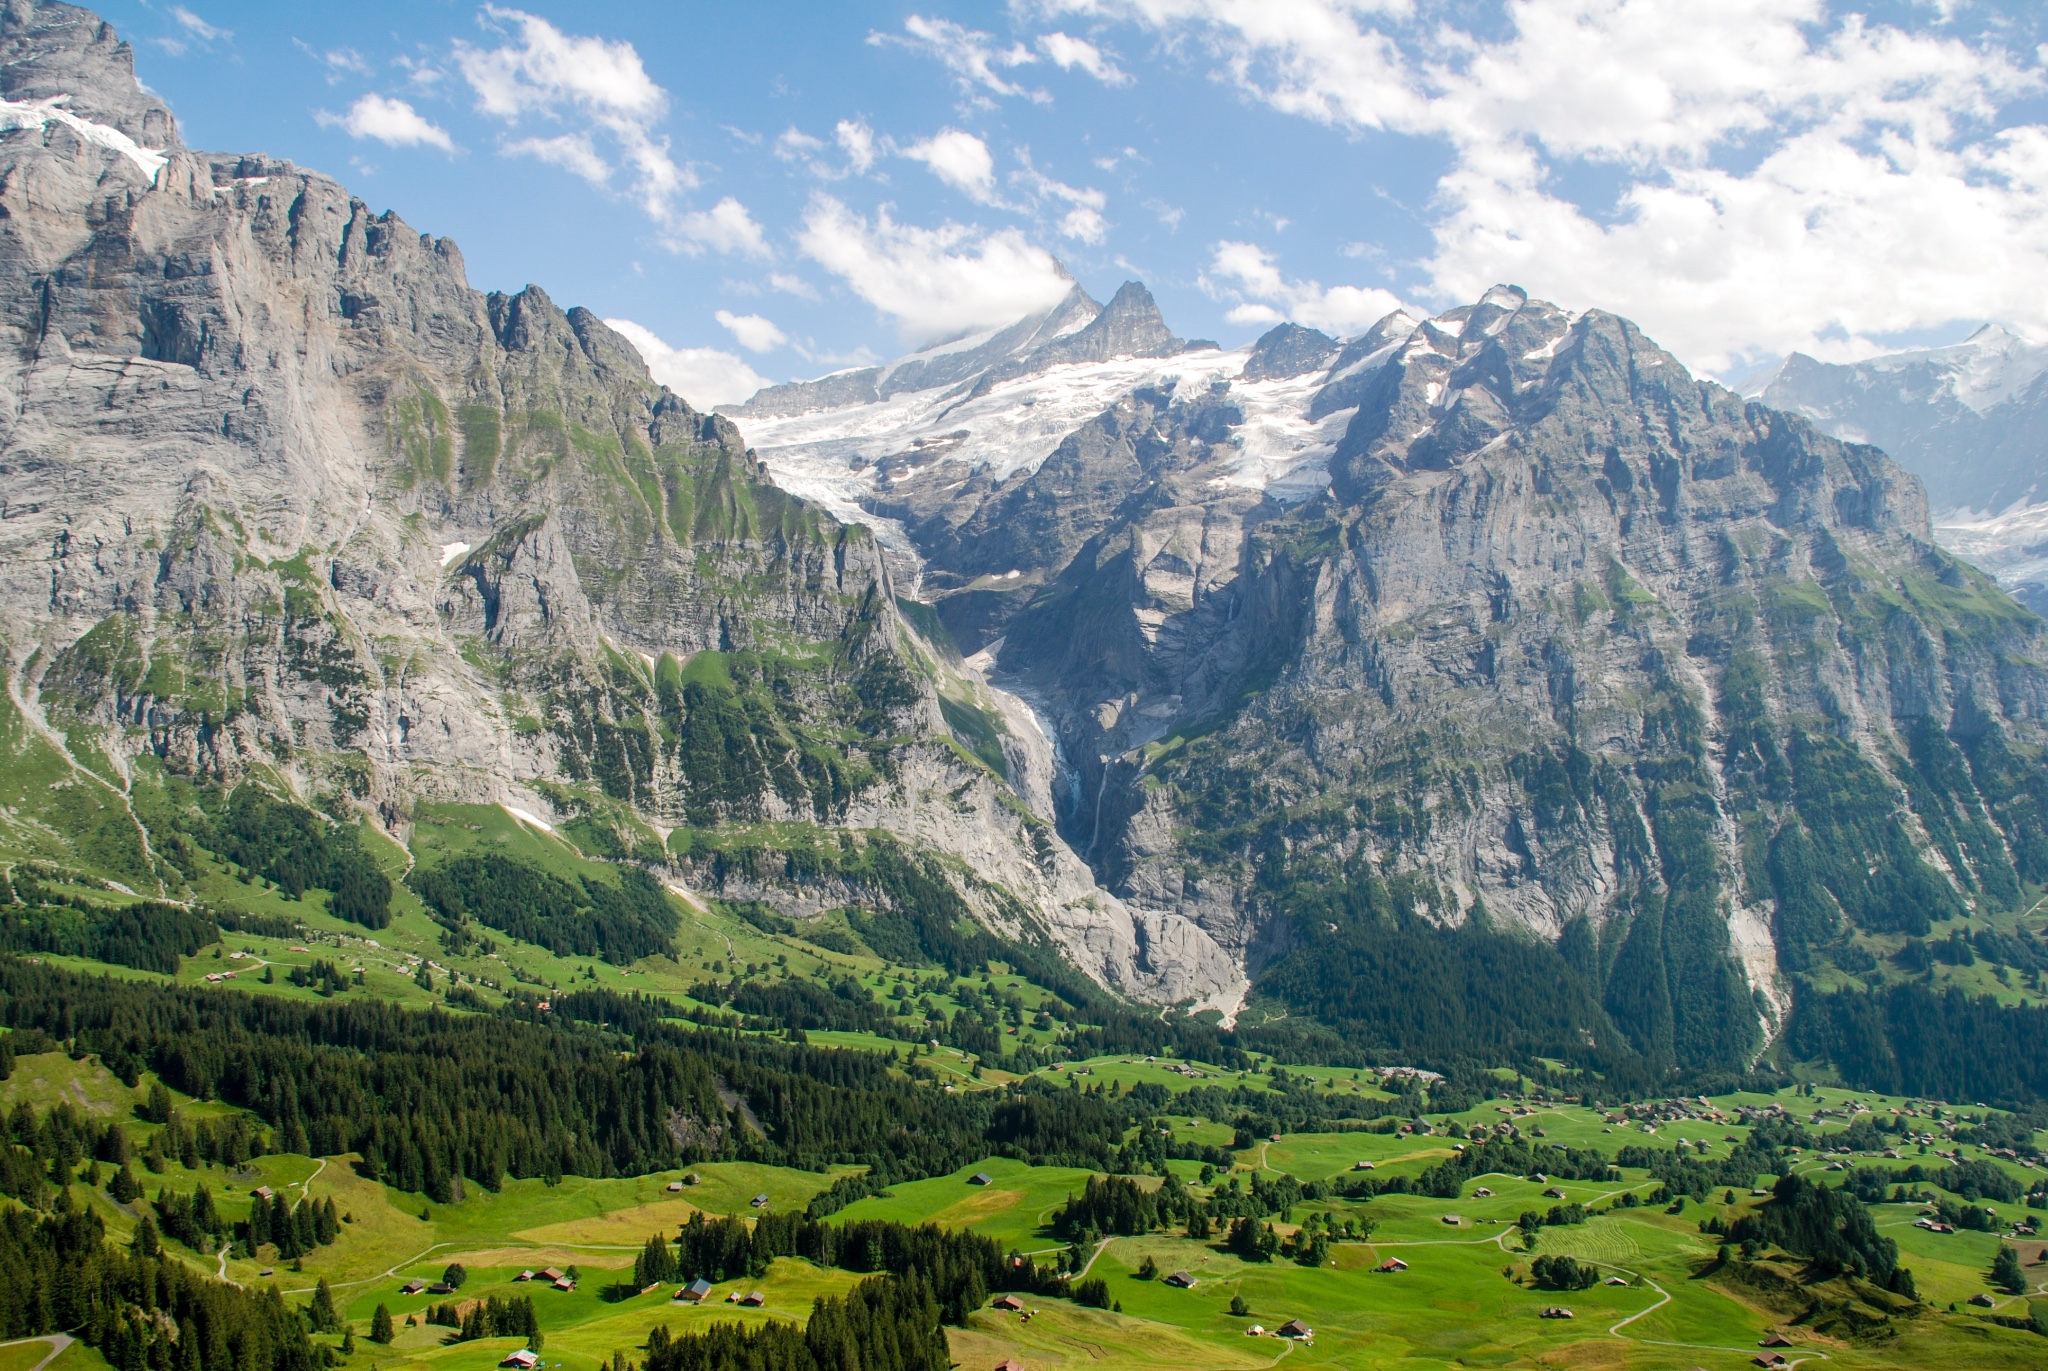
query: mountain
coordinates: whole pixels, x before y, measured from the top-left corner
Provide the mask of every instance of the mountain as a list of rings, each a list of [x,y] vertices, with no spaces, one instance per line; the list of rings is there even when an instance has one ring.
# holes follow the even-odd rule
[[[134,79],[131,49],[91,13],[61,4],[10,4],[1,19],[0,134],[0,392],[0,612],[11,748],[0,850],[110,879],[128,892],[183,898],[190,874],[171,859],[214,795],[252,784],[406,838],[421,803],[482,800],[575,834],[582,847],[739,893],[764,825],[809,853],[801,913],[854,901],[905,915],[913,886],[931,919],[980,918],[1015,941],[1047,943],[1123,993],[1168,1002],[1216,994],[1238,973],[1178,919],[1125,910],[1014,793],[1045,745],[1005,738],[999,707],[977,678],[918,637],[874,537],[772,484],[735,427],[654,384],[638,352],[585,309],[561,309],[538,287],[487,295],[469,287],[457,246],[372,209],[329,178],[268,156],[188,150],[170,113]],[[1079,298],[1037,329],[1038,346],[1072,348],[1102,337],[1117,316]]]
[[[662,965],[668,980],[750,963],[736,946],[673,957],[668,885],[771,937],[985,976],[994,960],[1078,1005],[1096,996],[1061,961],[1131,1000],[1229,1016],[1241,1042],[1324,1060],[1408,1057],[1452,1066],[1562,1057],[1637,1081],[1672,1066],[1737,1074],[1775,1044],[1805,991],[1879,987],[1966,955],[2038,978],[2048,953],[2017,915],[2048,875],[2048,648],[2041,621],[1931,539],[1923,486],[1881,451],[1693,377],[1623,318],[1568,314],[1508,286],[1426,320],[1397,312],[1354,339],[1285,325],[1236,351],[1178,338],[1140,282],[876,367],[769,390],[727,414],[703,414],[652,381],[638,353],[587,311],[469,287],[459,251],[289,161],[189,150],[109,28],[69,5],[13,3],[0,16],[0,674],[0,932],[28,951],[90,948],[197,937],[186,905],[233,904],[240,888],[318,896],[327,915],[377,929],[394,909],[501,993],[486,927],[519,949]]]
[[[1823,363],[1801,354],[1793,354],[1753,390],[1764,403],[1802,415],[1833,436],[1880,445],[1926,483],[1940,541],[1992,572],[2017,597],[2037,610],[2048,611],[2048,470],[2048,349],[1994,325],[1986,325],[1961,344],[1903,351],[1848,365]]]
[[[1034,371],[992,361],[983,376],[835,408],[735,411],[775,480],[859,519],[922,573],[918,588],[963,652],[1034,710],[1059,748],[1058,827],[1108,889],[1135,906],[1177,913],[1232,955],[1255,986],[1243,1022],[1333,1025],[1354,1040],[1623,1055],[1741,1069],[1782,1026],[1797,978],[1884,977],[1882,958],[1952,918],[2014,910],[2024,884],[2048,878],[2048,787],[2040,767],[2048,655],[2041,622],[1932,540],[1922,485],[1882,452],[1694,377],[1623,318],[1568,314],[1505,286],[1429,320],[1396,315],[1345,343],[1285,324],[1248,349],[1089,358]]]

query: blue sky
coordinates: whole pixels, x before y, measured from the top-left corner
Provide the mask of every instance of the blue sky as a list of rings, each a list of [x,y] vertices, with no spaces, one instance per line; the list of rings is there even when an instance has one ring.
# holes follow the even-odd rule
[[[1507,279],[1568,306],[1629,313],[1693,366],[1728,374],[1795,348],[1833,357],[1958,336],[1988,318],[2048,337],[2048,125],[2041,6],[1966,2],[1837,6],[1815,0],[1018,0],[1014,3],[524,3],[516,8],[433,0],[324,6],[111,0],[97,8],[136,44],[138,74],[169,101],[194,147],[279,154],[336,176],[370,204],[459,243],[479,289],[543,285],[555,299],[629,322],[658,373],[699,404],[740,398],[757,380],[816,374],[1013,317],[1061,290],[1057,261],[1100,299],[1132,276],[1148,282],[1177,331],[1234,345],[1284,317],[1345,334],[1400,304],[1442,308]]]

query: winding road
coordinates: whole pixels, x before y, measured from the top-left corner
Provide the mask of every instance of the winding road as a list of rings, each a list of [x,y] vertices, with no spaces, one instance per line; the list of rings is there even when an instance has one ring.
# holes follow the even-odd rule
[[[59,1332],[46,1335],[42,1335],[0,1342],[0,1347],[8,1347],[37,1342],[48,1342],[51,1346],[51,1351],[27,1371],[42,1371],[77,1340],[68,1333]]]

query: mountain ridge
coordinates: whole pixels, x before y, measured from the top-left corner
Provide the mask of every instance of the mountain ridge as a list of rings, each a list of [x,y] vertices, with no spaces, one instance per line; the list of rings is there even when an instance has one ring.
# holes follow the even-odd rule
[[[1567,312],[1507,285],[1425,319],[1398,312],[1348,341],[1281,326],[1245,350],[1178,339],[1140,282],[1100,306],[1078,286],[1046,313],[708,416],[652,382],[636,350],[588,311],[469,287],[459,251],[282,159],[186,150],[110,30],[67,6],[14,4],[0,21],[31,94],[0,143],[0,535],[0,631],[9,689],[0,725],[21,777],[0,806],[0,849],[182,899],[180,796],[264,790],[346,830],[366,816],[402,841],[419,804],[494,801],[762,918],[823,919],[949,965],[976,924],[1145,1003],[1242,1014],[1287,1050],[1563,1057],[1613,1071],[1744,1070],[1777,1044],[1802,985],[1886,985],[1946,927],[2017,915],[2023,894],[2048,882],[2048,647],[2041,622],[1931,540],[1923,487],[1884,453],[1698,379],[1620,316]],[[1397,1006],[1504,979],[1561,988],[1496,1014],[1456,1005],[1471,1038],[1421,1037]]]
[[[2040,525],[2048,502],[2048,441],[2041,437],[2048,410],[2048,348],[1991,323],[1958,344],[1885,354],[1852,364],[1829,364],[1795,353],[1754,387],[1758,399],[1808,418],[1833,435],[1881,445],[1926,482],[1943,539],[1993,574],[2015,595],[2037,611],[2048,610],[2048,560],[2044,560]]]
[[[1876,448],[1828,439],[1808,423],[1694,378],[1624,319],[1564,312],[1506,286],[1428,320],[1396,314],[1349,344],[1275,331],[1249,349],[995,380],[973,406],[896,407],[755,427],[756,446],[779,481],[822,488],[891,524],[953,637],[994,664],[994,682],[1033,702],[1066,763],[1057,819],[1107,888],[1141,905],[1180,911],[1242,962],[1251,980],[1321,994],[1289,968],[1383,944],[1407,922],[1527,928],[1560,950],[1556,974],[1580,977],[1606,1018],[1582,1025],[1650,1057],[1739,1065],[1772,1042],[1791,1007],[1794,977],[1820,966],[1870,968],[1904,898],[1942,918],[2001,907],[2039,868],[2033,805],[1998,777],[2042,743],[2041,623],[1933,544],[1920,484]],[[1880,853],[1873,877],[1828,867],[1825,894],[1810,884],[1820,846],[1839,840]],[[1021,442],[1014,416],[1071,400],[1068,427]],[[1254,461],[1272,433],[1289,435],[1285,463]],[[2001,834],[1966,838],[1963,811]],[[1308,361],[1266,365],[1302,347]]]
[[[651,381],[639,353],[586,309],[561,309],[536,285],[512,295],[471,290],[456,246],[371,209],[329,178],[262,155],[192,153],[132,77],[132,56],[105,25],[66,5],[9,7],[0,40],[44,55],[8,70],[41,100],[72,91],[73,118],[121,120],[161,146],[153,174],[114,142],[57,118],[27,120],[0,137],[0,322],[16,345],[1,352],[0,625],[13,704],[27,728],[94,776],[101,822],[129,831],[118,877],[137,889],[177,896],[185,877],[157,857],[127,792],[166,773],[224,788],[250,782],[375,820],[402,839],[417,802],[488,799],[595,833],[616,855],[688,871],[726,833],[769,822],[859,850],[877,833],[896,835],[970,915],[1025,941],[1047,941],[1121,992],[1170,1002],[1226,993],[1234,975],[1193,941],[1171,965],[1146,966],[1140,944],[1180,937],[1170,916],[1134,914],[1100,891],[1013,795],[1000,747],[983,757],[956,741],[956,727],[1001,735],[987,690],[907,625],[875,539],[774,486],[729,419],[701,413]],[[75,817],[42,825],[54,799],[28,796],[7,840],[44,858],[90,860]]]

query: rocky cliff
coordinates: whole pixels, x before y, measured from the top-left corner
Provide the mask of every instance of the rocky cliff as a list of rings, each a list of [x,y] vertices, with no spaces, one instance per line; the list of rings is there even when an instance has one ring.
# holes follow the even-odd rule
[[[1134,906],[1180,914],[1229,952],[1270,995],[1325,1015],[1348,1013],[1331,971],[1408,928],[1523,930],[1556,949],[1555,972],[1591,997],[1563,1032],[1611,1035],[1647,1059],[1740,1067],[1774,1034],[1788,1003],[1788,972],[1864,972],[1893,940],[1969,912],[2007,910],[2048,871],[2041,749],[2048,688],[2042,623],[1932,541],[1921,485],[1885,455],[1693,377],[1625,320],[1597,312],[1573,316],[1505,287],[1427,321],[1396,315],[1347,345],[1285,325],[1246,351],[1076,365],[1046,377],[984,386],[982,406],[947,409],[948,443],[933,456],[913,422],[850,453],[820,420],[755,433],[771,469],[816,484],[831,461],[850,462],[861,480],[840,486],[917,547],[938,615],[1047,720],[1067,767],[1056,820],[1105,885]],[[1037,409],[1058,379],[1108,403],[1035,451],[1003,436],[1002,398]]]
[[[1773,407],[1800,414],[1834,437],[1878,444],[1923,480],[1937,516],[1936,538],[1995,575],[2002,585],[2036,612],[2048,611],[2048,400],[2048,348],[1987,324],[1962,343],[1940,348],[1905,350],[1850,365],[1824,363],[1797,353],[1788,358],[1755,388],[1756,398]]]
[[[2048,877],[2048,648],[2040,621],[1931,540],[1921,485],[1882,453],[1693,377],[1622,318],[1567,314],[1507,286],[1428,320],[1397,313],[1352,340],[1285,325],[1234,353],[1176,338],[1139,283],[878,367],[770,391],[730,415],[704,415],[652,382],[634,350],[585,311],[469,288],[458,251],[285,161],[189,151],[110,30],[81,9],[12,0],[0,28],[0,658],[0,850],[83,866],[138,891],[182,892],[153,827],[165,777],[220,788],[249,780],[405,835],[421,800],[492,800],[562,821],[599,851],[802,918],[847,902],[944,922],[965,911],[1009,938],[1050,944],[1103,983],[1145,1000],[1252,1009],[1262,1023],[1351,1025],[1349,1044],[1397,1042],[1385,1014],[1490,1016],[1430,1042],[1739,1069],[1777,1032],[1795,974],[1843,982],[1917,949],[1944,922],[2014,912]]]
[[[420,799],[498,800],[547,818],[579,817],[609,852],[708,879],[728,833],[770,820],[849,853],[883,833],[1010,937],[1055,941],[1095,976],[1132,994],[1169,1000],[1212,994],[1235,973],[1214,949],[1147,966],[1145,944],[1182,935],[1124,910],[1017,800],[1002,746],[969,751],[955,732],[1003,729],[979,681],[907,626],[875,538],[772,484],[731,421],[701,413],[653,382],[637,352],[584,309],[562,310],[537,286],[509,296],[471,290],[456,246],[376,212],[332,180],[270,157],[187,150],[169,113],[135,81],[130,48],[85,10],[11,0],[0,26],[0,505],[0,631],[16,754],[55,749],[69,778],[59,799],[11,791],[7,841],[21,850],[104,867],[134,889],[179,891],[128,794],[140,764],[209,785],[254,777],[305,800],[360,808],[401,838]],[[770,880],[770,892],[801,909],[803,892]]]

